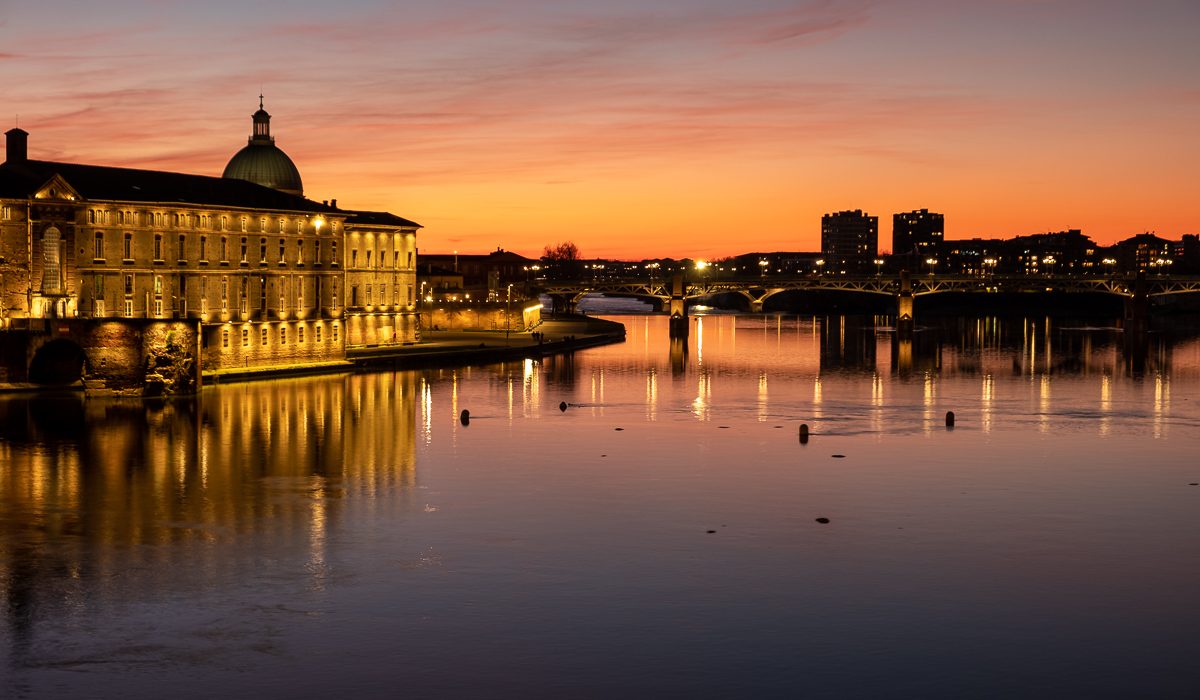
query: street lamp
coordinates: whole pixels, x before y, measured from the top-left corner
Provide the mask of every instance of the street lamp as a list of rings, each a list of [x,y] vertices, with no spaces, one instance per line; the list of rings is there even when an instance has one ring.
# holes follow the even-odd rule
[[[815,262],[817,275],[820,276],[823,272],[823,268],[826,261],[823,259],[817,259]]]
[[[1043,258],[1043,262],[1047,267],[1047,276],[1052,276],[1054,267],[1057,261],[1053,256],[1048,256]]]
[[[998,260],[990,257],[983,260],[983,271],[986,273],[989,267],[993,277]]]
[[[1103,264],[1108,267],[1108,271],[1110,275],[1114,272],[1117,261],[1115,258],[1107,257],[1102,260]]]
[[[934,274],[935,267],[938,262],[936,258],[931,257],[927,258],[925,262],[929,265],[929,273],[932,277]]]
[[[885,261],[879,258],[873,260],[877,268],[877,276],[881,276],[882,272],[882,267]]]
[[[761,258],[758,262],[760,269],[760,278],[765,278],[765,273],[769,264],[767,260]]]
[[[510,282],[507,286],[506,301],[506,314],[505,318],[506,332],[506,346],[509,346],[509,337],[511,325],[510,309],[511,305],[511,295],[512,285]]]

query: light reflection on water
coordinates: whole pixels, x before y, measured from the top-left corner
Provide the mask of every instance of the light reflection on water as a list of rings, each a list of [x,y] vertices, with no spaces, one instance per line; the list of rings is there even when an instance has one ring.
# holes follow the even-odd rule
[[[1195,337],[1125,339],[1120,332],[1038,320],[973,319],[901,339],[869,319],[727,316],[697,318],[687,343],[668,341],[663,317],[628,317],[628,342],[566,356],[487,367],[294,379],[208,388],[198,401],[162,405],[70,398],[0,398],[0,664],[14,697],[390,696],[395,694],[606,697],[619,692],[650,696],[1183,696],[1195,688],[1200,489],[1195,457],[1200,443],[1200,345]],[[797,442],[801,422],[813,428],[809,444]]]

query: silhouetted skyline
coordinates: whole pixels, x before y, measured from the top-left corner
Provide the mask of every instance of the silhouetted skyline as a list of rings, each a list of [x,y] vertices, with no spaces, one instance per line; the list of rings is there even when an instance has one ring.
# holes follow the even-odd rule
[[[464,2],[233,3],[171,4],[118,0],[93,7],[61,2],[7,4],[0,26],[7,117],[32,133],[33,158],[219,175],[262,91],[274,116],[273,129],[305,176],[306,193],[317,200],[339,198],[373,209],[405,212],[428,226],[427,248],[490,250],[498,244],[534,256],[546,243],[573,239],[589,257],[728,256],[750,247],[768,250],[817,250],[821,213],[855,208],[883,215],[926,207],[946,215],[946,238],[999,237],[1078,227],[1103,245],[1148,230],[1169,238],[1200,232],[1200,204],[1190,191],[1200,146],[1193,127],[1200,115],[1193,30],[1200,25],[1200,6],[1190,0],[951,3],[944,0],[719,3],[714,0],[659,3],[514,2],[493,6]]]

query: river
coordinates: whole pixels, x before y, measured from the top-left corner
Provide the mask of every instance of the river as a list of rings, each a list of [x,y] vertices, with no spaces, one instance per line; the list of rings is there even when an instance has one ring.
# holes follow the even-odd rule
[[[949,321],[904,340],[870,318],[715,315],[694,317],[687,343],[671,342],[662,316],[625,316],[627,342],[565,356],[483,367],[296,378],[208,387],[198,400],[162,404],[72,396],[0,397],[0,695],[17,698],[412,697],[1195,697],[1200,690],[1200,485],[1200,338],[1182,330],[1129,339],[1110,322],[987,318]]]

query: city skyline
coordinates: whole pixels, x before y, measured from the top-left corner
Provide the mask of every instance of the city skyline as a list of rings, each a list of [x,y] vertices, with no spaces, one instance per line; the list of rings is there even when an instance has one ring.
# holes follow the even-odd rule
[[[1199,53],[1191,39],[1200,8],[1189,2],[994,2],[959,4],[916,0],[903,2],[746,3],[735,10],[715,2],[674,2],[648,11],[625,1],[600,8],[568,3],[352,3],[331,8],[309,3],[173,5],[123,1],[84,11],[58,3],[7,5],[0,26],[0,57],[9,109],[29,133],[31,158],[219,175],[263,91],[279,145],[297,162],[310,198],[347,200],[371,209],[403,211],[426,226],[422,250],[483,252],[500,246],[536,257],[544,245],[572,239],[586,257],[725,256],[749,250],[819,250],[821,214],[857,208],[882,217],[926,207],[946,215],[946,239],[993,238],[1079,228],[1103,245],[1149,230],[1171,239],[1200,231],[1200,205],[1189,194],[1189,166],[1200,153],[1193,126],[1200,115]]]

